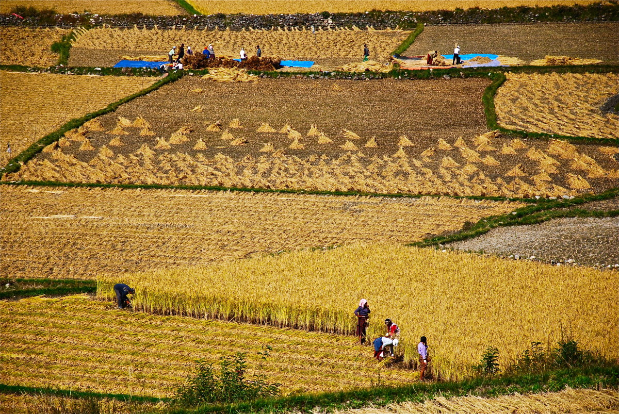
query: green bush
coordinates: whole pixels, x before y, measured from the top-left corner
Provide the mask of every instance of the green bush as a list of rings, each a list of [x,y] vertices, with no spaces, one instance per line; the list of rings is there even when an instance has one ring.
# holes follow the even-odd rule
[[[484,376],[493,376],[499,373],[500,370],[498,361],[499,355],[499,350],[495,347],[488,347],[482,356],[480,364],[475,367],[476,371],[480,374]]]
[[[184,384],[178,388],[174,400],[174,404],[184,407],[194,407],[210,403],[230,403],[240,401],[252,401],[259,398],[278,395],[280,383],[269,384],[262,375],[254,375],[251,380],[245,378],[247,366],[244,353],[237,352],[234,356],[220,357],[219,377],[212,365],[202,360],[196,362],[196,373],[189,376]]]

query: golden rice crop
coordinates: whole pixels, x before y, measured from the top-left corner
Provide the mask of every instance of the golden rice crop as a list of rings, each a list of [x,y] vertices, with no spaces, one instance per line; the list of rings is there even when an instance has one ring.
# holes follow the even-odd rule
[[[619,74],[523,74],[508,73],[506,82],[499,88],[495,98],[498,121],[504,127],[528,131],[573,136],[581,136],[599,138],[619,138],[619,118],[618,114],[603,113],[600,108],[604,102],[618,92]]]
[[[175,16],[187,13],[174,2],[163,0],[111,0],[101,1],[79,0],[3,0],[0,4],[0,13],[8,13],[16,7],[20,6],[33,7],[40,10],[47,10],[52,9],[59,13],[66,14],[77,12],[80,13],[87,11],[94,14],[127,14],[140,13],[148,15],[162,15]]]
[[[52,44],[61,40],[63,35],[69,34],[70,30],[57,28],[37,28],[15,27],[0,27],[0,37],[2,41],[0,44],[0,63],[6,65],[20,65],[42,67],[48,67],[56,64],[58,59],[58,54],[52,52],[51,49]]]
[[[147,50],[167,52],[173,45],[184,44],[199,52],[207,45],[212,44],[218,56],[238,57],[239,49],[244,48],[249,51],[250,46],[260,45],[263,56],[277,57],[289,59],[346,58],[359,58],[363,55],[361,47],[365,42],[369,45],[373,57],[380,60],[388,58],[395,48],[407,37],[410,32],[401,30],[339,29],[318,29],[314,32],[305,28],[233,31],[229,30],[196,30],[141,29],[136,27],[129,29],[122,29],[106,27],[98,27],[88,30],[78,30],[72,45],[76,49],[139,51]]]
[[[335,13],[354,13],[375,10],[392,10],[415,11],[440,10],[453,10],[457,8],[470,8],[474,7],[487,8],[514,7],[523,5],[532,6],[539,4],[532,0],[468,0],[464,1],[448,0],[431,1],[427,0],[333,0],[298,0],[292,3],[285,0],[253,0],[249,2],[234,0],[190,0],[191,4],[199,11],[204,14],[224,13],[229,14],[243,13],[248,14],[276,14],[299,13],[316,13],[324,11]],[[586,4],[594,2],[593,0],[550,0],[544,3],[548,5],[563,4],[569,5],[576,4]]]
[[[443,378],[461,378],[470,373],[487,346],[495,346],[501,351],[501,363],[508,362],[535,340],[552,345],[566,332],[607,357],[618,358],[619,343],[616,335],[608,335],[608,328],[619,324],[619,304],[616,299],[619,279],[616,271],[600,271],[588,268],[562,267],[435,250],[413,248],[390,244],[374,245],[359,244],[328,250],[308,250],[229,262],[207,267],[197,267],[122,275],[110,275],[99,278],[98,295],[107,298],[113,296],[111,286],[121,280],[136,288],[135,306],[146,311],[178,313],[198,317],[219,317],[342,333],[353,333],[356,322],[353,313],[361,297],[368,300],[372,310],[371,338],[383,333],[382,320],[390,318],[401,327],[401,344],[407,361],[415,361],[417,340],[423,335],[428,338],[435,371]]]
[[[402,414],[460,414],[464,413],[487,414],[510,414],[514,413],[535,414],[542,412],[548,414],[564,414],[570,412],[578,413],[615,411],[619,409],[619,398],[615,390],[609,389],[604,390],[574,389],[568,388],[562,391],[528,394],[517,394],[486,398],[472,395],[468,396],[447,398],[442,396],[437,397],[422,403],[410,402],[392,404],[385,408],[372,407],[364,409],[336,410],[335,414],[390,414],[395,412]]]
[[[279,251],[364,241],[369,242],[389,241],[399,243],[417,241],[430,234],[440,234],[460,229],[465,222],[476,222],[484,217],[508,213],[524,204],[519,203],[428,198],[406,199],[256,193],[158,190],[147,191],[133,190],[62,188],[41,188],[1,186],[0,244],[4,252],[0,257],[0,268],[14,277],[37,277],[94,279],[100,273],[122,273],[191,265],[201,265],[249,256],[261,252],[274,253]]]
[[[157,79],[141,77],[110,77],[72,76],[49,74],[12,73],[0,70],[0,83],[2,87],[0,91],[0,160],[4,166],[9,159],[5,150],[9,142],[12,149],[12,156],[16,156],[35,141],[52,132],[71,119],[79,117],[102,108],[124,96],[137,92],[152,84]]]
[[[0,301],[0,322],[2,326],[2,363],[0,367],[0,379],[2,384],[143,396],[168,397],[194,368],[194,361],[202,359],[215,365],[221,356],[244,352],[252,370],[258,368],[270,381],[281,383],[283,393],[336,391],[368,386],[379,377],[387,384],[416,382],[418,374],[409,370],[376,366],[369,348],[358,345],[354,338],[321,333],[237,323],[210,321],[117,310],[113,304],[94,300],[84,295],[53,299],[40,297],[15,301]],[[268,344],[270,356],[263,360],[257,352],[263,352]]]
[[[165,406],[163,403],[159,404],[149,403],[138,403],[106,398],[94,400],[90,399],[81,399],[76,397],[48,394],[27,394],[0,394],[0,412],[13,414],[50,413],[72,412],[79,413],[93,411],[93,405],[95,405],[97,413],[104,414],[124,414],[141,413],[146,410],[151,413],[165,412]]]

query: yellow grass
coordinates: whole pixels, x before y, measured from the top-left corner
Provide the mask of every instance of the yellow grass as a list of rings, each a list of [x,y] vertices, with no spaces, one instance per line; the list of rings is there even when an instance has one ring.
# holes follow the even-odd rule
[[[528,131],[573,136],[579,136],[599,138],[619,138],[619,115],[604,113],[599,109],[607,99],[618,93],[619,74],[518,74],[508,73],[506,81],[499,89],[495,98],[498,121],[504,127]]]
[[[368,299],[372,312],[370,336],[375,337],[383,332],[382,321],[388,317],[401,327],[401,347],[405,353],[405,360],[415,361],[418,338],[426,335],[433,357],[433,369],[443,378],[461,378],[471,372],[471,366],[478,362],[487,346],[496,346],[500,351],[502,364],[514,358],[536,340],[553,346],[561,337],[561,328],[575,339],[610,358],[619,357],[619,337],[607,334],[609,328],[619,324],[619,303],[616,299],[619,279],[616,271],[602,271],[586,268],[563,267],[427,249],[420,249],[388,244],[376,245],[359,244],[326,251],[303,251],[236,261],[202,268],[190,268],[124,275],[111,275],[100,278],[99,295],[110,298],[113,294],[111,287],[121,280],[136,288],[134,305],[147,311],[168,312],[172,311],[199,317],[230,317],[333,332],[352,333],[356,322],[353,313],[360,298]]]
[[[538,0],[443,0],[436,1],[424,0],[357,0],[353,1],[345,0],[298,0],[294,2],[283,0],[254,0],[250,2],[239,0],[190,0],[189,2],[199,11],[204,14],[227,13],[274,14],[297,13],[315,13],[325,11],[334,12],[362,12],[374,10],[390,10],[421,11],[445,9],[450,10],[457,8],[470,8],[474,7],[487,8],[513,7],[521,5],[533,6],[538,5],[550,5],[561,4],[565,5],[594,3],[594,0],[546,0],[542,2]]]
[[[93,400],[89,399],[83,399],[65,396],[38,394],[0,394],[0,413],[7,414],[57,413],[68,412],[79,413],[93,411]],[[102,414],[117,414],[142,413],[147,410],[150,413],[165,412],[165,406],[162,402],[161,404],[128,402],[119,400],[103,398],[105,399],[95,400],[96,412]]]
[[[474,396],[456,397],[452,398],[438,397],[423,403],[406,402],[406,403],[393,404],[385,408],[378,408],[354,409],[343,411],[336,410],[335,414],[390,414],[394,412],[401,414],[510,414],[516,413],[527,414],[603,413],[619,411],[619,396],[615,390],[568,389],[562,391],[536,394],[519,394],[488,398]]]
[[[298,29],[248,30],[239,31],[221,30],[180,30],[140,29],[135,27],[131,29],[121,29],[106,27],[100,27],[89,30],[78,31],[72,47],[97,50],[138,50],[168,51],[172,45],[183,43],[201,51],[205,46],[212,44],[218,56],[237,57],[240,49],[260,44],[263,56],[278,57],[288,59],[349,58],[361,58],[362,54],[361,46],[366,42],[369,46],[373,57],[380,60],[388,58],[395,48],[407,37],[410,32],[399,30],[388,30],[319,29],[314,32],[304,28]]]
[[[0,13],[8,13],[17,6],[32,7],[36,8],[40,10],[52,9],[59,13],[65,14],[77,12],[82,13],[86,11],[97,14],[125,14],[140,13],[150,15],[162,15],[175,16],[187,13],[172,1],[162,0],[3,0],[0,4]]]
[[[71,31],[67,29],[53,28],[37,29],[21,27],[0,27],[0,36],[0,63],[7,65],[20,65],[40,67],[48,67],[56,64],[58,60],[58,54],[51,52],[51,47],[53,43],[61,40],[63,35],[67,34]]]
[[[174,390],[194,368],[196,360],[201,359],[216,365],[220,356],[244,352],[251,369],[260,368],[270,382],[281,382],[283,393],[331,391],[370,386],[380,376],[387,384],[415,382],[419,374],[409,370],[388,369],[374,363],[371,348],[358,346],[354,338],[295,330],[245,324],[211,321],[180,317],[149,315],[144,313],[118,310],[113,303],[94,300],[83,295],[57,299],[36,298],[0,303],[0,322],[2,326],[2,363],[0,367],[0,380],[3,384],[158,397],[171,396]],[[266,344],[272,348],[264,361],[257,352],[264,352]]]
[[[38,188],[2,186],[0,201],[0,237],[3,253],[0,257],[0,268],[13,277],[72,277],[92,279],[101,273],[121,273],[182,266],[199,265],[246,257],[261,252],[273,253],[284,250],[348,243],[356,241],[405,243],[419,240],[428,235],[457,230],[466,222],[475,222],[490,215],[504,214],[524,205],[515,203],[427,198],[405,199],[240,193],[193,191]]]
[[[152,84],[157,79],[141,77],[102,77],[15,73],[0,71],[0,164],[4,166],[8,160],[6,148],[9,142],[12,149],[12,156],[16,156],[34,142],[57,129],[65,122],[102,108],[124,96],[137,92]]]

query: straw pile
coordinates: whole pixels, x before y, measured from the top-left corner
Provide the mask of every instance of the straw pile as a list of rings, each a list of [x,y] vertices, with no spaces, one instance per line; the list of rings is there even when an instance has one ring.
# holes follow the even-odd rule
[[[222,68],[213,70],[209,73],[203,76],[202,79],[211,80],[219,82],[257,82],[258,79],[257,76],[248,74],[245,70],[241,70],[233,68]]]
[[[576,58],[565,56],[545,56],[545,58],[532,61],[530,64],[536,66],[555,66],[578,65],[584,65],[597,64],[603,62],[598,59],[586,59]]]
[[[351,63],[344,65],[337,69],[346,72],[364,72],[368,71],[375,72],[388,72],[393,69],[393,64],[387,64],[387,65],[371,60],[367,60],[369,61]]]

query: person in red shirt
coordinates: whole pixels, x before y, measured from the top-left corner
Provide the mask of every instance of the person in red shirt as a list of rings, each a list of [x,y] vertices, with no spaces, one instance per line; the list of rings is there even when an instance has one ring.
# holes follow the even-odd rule
[[[395,339],[399,337],[400,331],[399,327],[389,319],[385,319],[385,324],[387,328],[387,333],[385,336],[390,338],[391,339]]]

